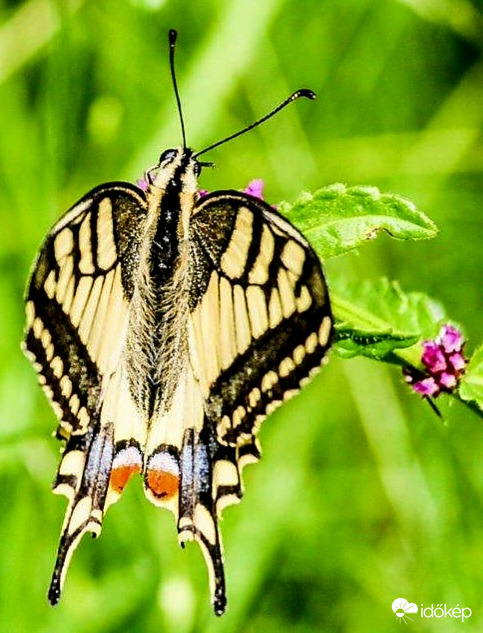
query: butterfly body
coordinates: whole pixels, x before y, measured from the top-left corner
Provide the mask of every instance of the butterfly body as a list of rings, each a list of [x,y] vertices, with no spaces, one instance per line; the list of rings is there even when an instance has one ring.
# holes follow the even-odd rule
[[[57,603],[72,553],[86,530],[99,535],[106,508],[118,499],[131,476],[140,473],[148,500],[173,512],[181,542],[194,539],[200,544],[208,565],[214,611],[220,615],[227,605],[218,519],[223,508],[242,497],[241,469],[261,456],[256,435],[262,420],[277,406],[296,393],[321,364],[330,345],[332,322],[326,284],[316,255],[296,229],[264,201],[236,191],[220,191],[199,197],[197,181],[201,166],[189,148],[165,151],[156,167],[147,172],[147,191],[126,183],[109,183],[92,190],[57,222],[43,244],[27,290],[27,323],[25,349],[60,421],[58,436],[66,442],[53,490],[69,498],[49,599]]]
[[[187,345],[185,325],[188,319],[189,249],[189,222],[198,196],[195,172],[199,167],[190,150],[177,149],[164,152],[159,166],[150,172],[150,183],[147,193],[146,215],[138,258],[139,262],[129,314],[129,331],[126,349],[126,364],[128,368],[130,387],[139,408],[145,409],[149,420],[157,413],[168,410],[173,397],[176,380],[184,370],[180,363],[187,363]]]

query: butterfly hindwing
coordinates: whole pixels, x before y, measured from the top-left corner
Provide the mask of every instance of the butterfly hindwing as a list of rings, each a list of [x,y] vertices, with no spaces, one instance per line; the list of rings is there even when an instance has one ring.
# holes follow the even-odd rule
[[[196,540],[202,549],[208,568],[213,606],[216,614],[222,614],[226,606],[225,584],[222,558],[221,539],[216,518],[216,509],[213,493],[214,470],[219,462],[220,450],[229,453],[232,448],[220,446],[216,439],[212,425],[206,422],[205,401],[198,381],[186,356],[177,377],[173,395],[165,402],[161,394],[162,406],[155,414],[147,433],[144,481],[146,495],[152,502],[173,512],[182,546],[188,541]],[[172,362],[165,370],[165,375],[172,371]]]
[[[143,441],[142,429],[126,385],[126,376],[119,359],[126,333],[129,302],[133,292],[132,265],[136,263],[146,210],[146,204],[143,192],[129,184],[113,183],[99,187],[88,194],[60,219],[46,238],[34,267],[26,295],[27,328],[24,347],[38,372],[40,381],[60,421],[57,436],[66,442],[54,487],[55,492],[66,495],[69,500],[49,596],[52,603],[57,602],[70,557],[85,531],[99,534],[105,507],[117,499],[129,475],[142,469],[142,457],[134,438]],[[109,486],[112,474],[114,485]],[[126,454],[127,444],[132,446]]]

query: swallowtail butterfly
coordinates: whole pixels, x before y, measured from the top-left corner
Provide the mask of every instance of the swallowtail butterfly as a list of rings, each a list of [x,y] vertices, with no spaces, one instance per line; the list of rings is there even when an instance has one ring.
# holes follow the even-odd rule
[[[174,513],[180,542],[196,539],[205,555],[215,613],[223,614],[226,604],[222,551],[218,519],[223,508],[242,497],[242,468],[260,457],[257,433],[263,418],[298,391],[322,363],[331,341],[332,321],[327,289],[317,256],[302,235],[272,207],[253,196],[229,189],[200,196],[196,182],[203,164],[197,155],[183,143],[183,148],[164,150],[157,165],[146,173],[147,190],[122,181],[100,185],[83,197],[55,224],[42,245],[26,293],[27,322],[24,348],[60,422],[57,435],[65,444],[53,491],[68,497],[68,505],[49,593],[50,603],[57,604],[72,553],[86,531],[98,536],[107,507],[118,500],[132,475],[140,473],[148,500]],[[170,32],[171,71],[185,140],[174,69],[175,31]],[[315,96],[303,89],[247,129],[264,121],[299,96]]]

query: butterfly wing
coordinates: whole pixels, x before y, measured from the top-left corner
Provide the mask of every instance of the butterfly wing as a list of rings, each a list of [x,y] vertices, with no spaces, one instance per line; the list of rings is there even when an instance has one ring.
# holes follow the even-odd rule
[[[118,498],[130,474],[143,469],[140,447],[144,442],[139,415],[131,399],[120,357],[128,323],[128,309],[133,290],[132,274],[139,256],[139,243],[146,214],[146,201],[142,191],[128,184],[112,183],[94,189],[66,213],[53,228],[42,247],[32,273],[26,296],[27,323],[24,348],[38,373],[39,380],[60,421],[56,435],[66,443],[54,486],[54,492],[67,495],[69,503],[64,522],[49,598],[52,603],[57,603],[71,555],[85,531],[99,534],[105,509]]]
[[[186,502],[180,499],[180,533],[190,531],[201,545],[209,568],[215,609],[222,613],[224,606],[224,584],[220,537],[217,520],[223,507],[239,500],[242,494],[241,470],[246,464],[257,460],[260,455],[256,434],[263,419],[285,400],[294,395],[321,366],[331,341],[332,319],[327,289],[318,259],[308,243],[292,225],[263,201],[234,191],[212,193],[202,198],[195,207],[190,228],[190,256],[191,278],[188,335],[191,368],[203,405],[201,429],[185,436],[182,451],[190,453],[191,471],[201,473],[195,491],[191,485],[192,477],[188,477]]]

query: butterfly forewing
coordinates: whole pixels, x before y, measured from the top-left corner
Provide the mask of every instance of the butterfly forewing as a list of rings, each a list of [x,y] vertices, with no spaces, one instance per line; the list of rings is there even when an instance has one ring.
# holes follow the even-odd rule
[[[262,419],[284,400],[295,394],[313,371],[318,368],[330,344],[332,323],[328,294],[318,259],[306,241],[295,228],[273,209],[262,201],[238,192],[228,191],[217,193],[202,199],[195,211],[191,227],[191,260],[197,274],[193,274],[190,295],[192,311],[189,325],[191,361],[206,400],[205,408],[220,444],[237,447],[254,447],[254,457],[258,453],[253,437]]]

